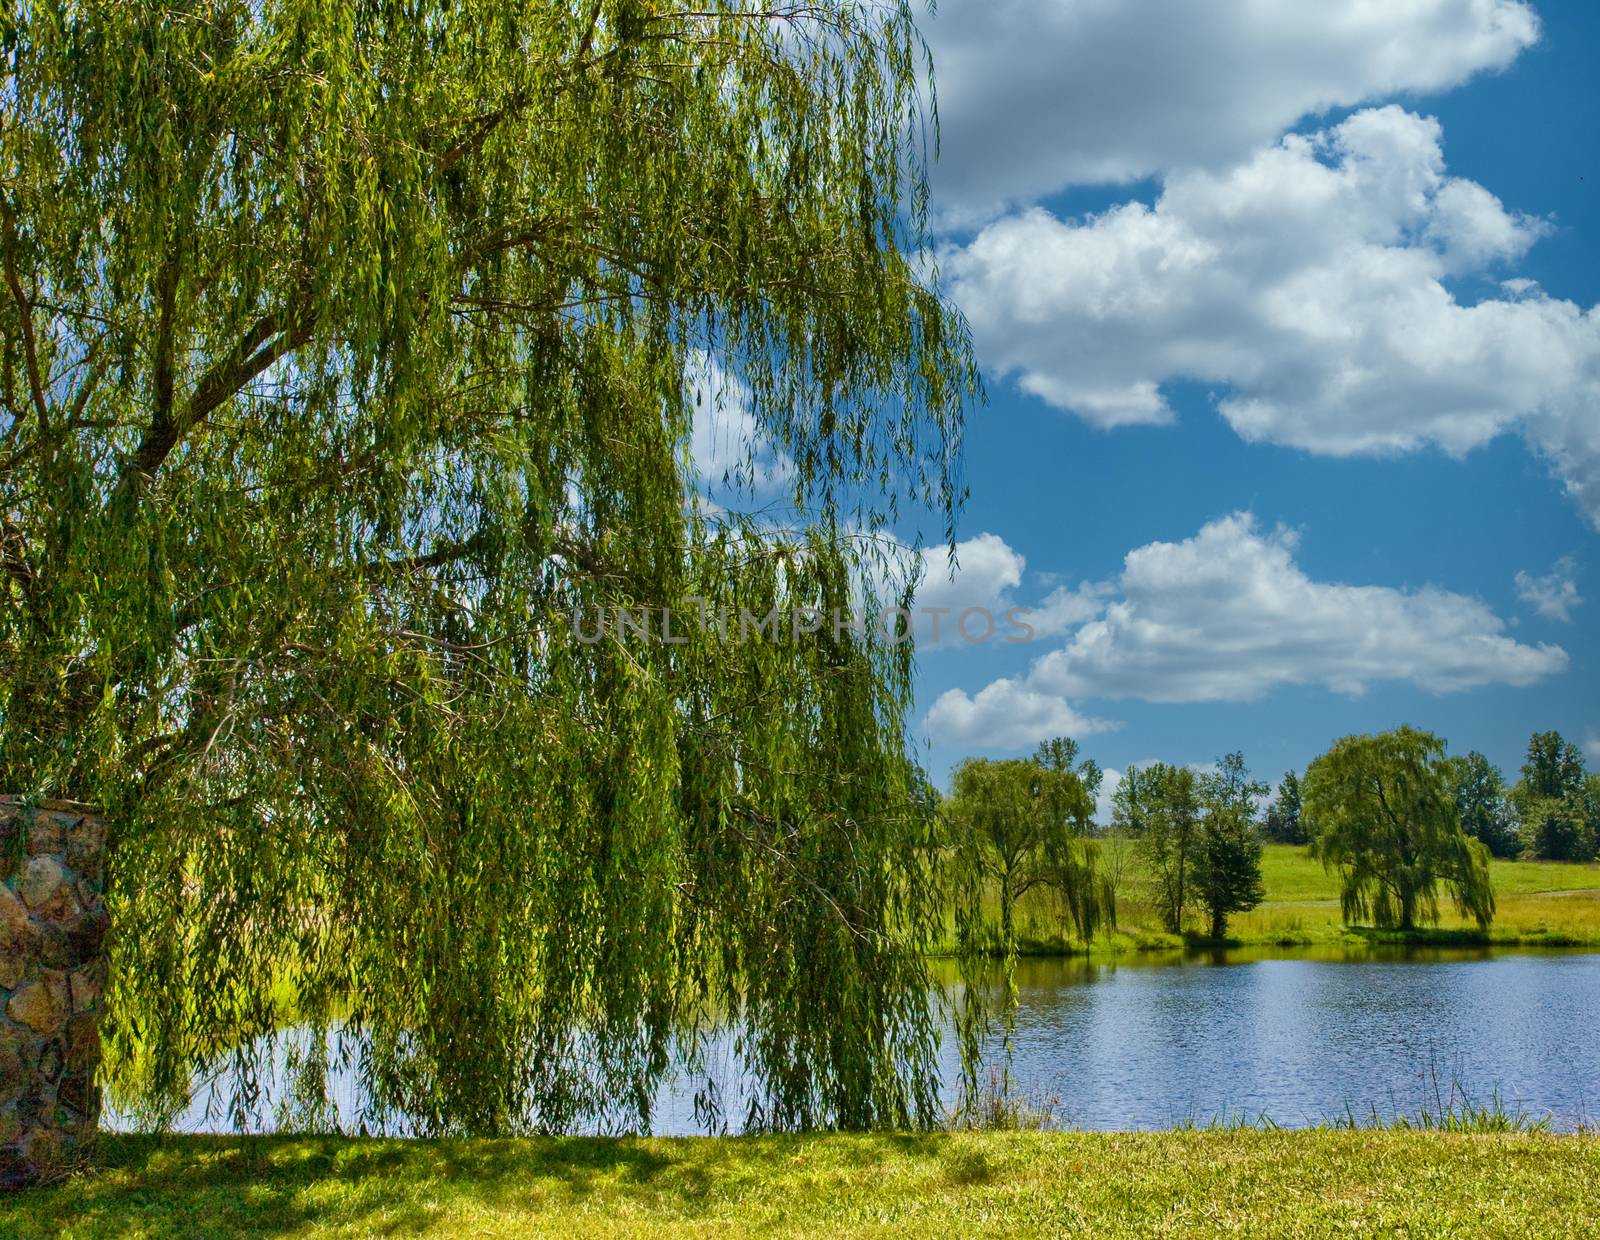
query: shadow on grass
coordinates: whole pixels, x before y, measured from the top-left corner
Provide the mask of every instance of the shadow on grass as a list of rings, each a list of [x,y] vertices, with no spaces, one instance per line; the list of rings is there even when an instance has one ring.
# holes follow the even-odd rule
[[[867,1167],[897,1158],[937,1160],[947,1139],[936,1134],[865,1134],[843,1138],[780,1137],[671,1140],[582,1138],[427,1142],[337,1137],[104,1136],[95,1169],[61,1183],[0,1199],[0,1236],[24,1239],[67,1235],[100,1237],[291,1236],[317,1231],[380,1236],[416,1235],[478,1210],[535,1216],[603,1197],[609,1210],[623,1204],[646,1215],[659,1211],[695,1216],[725,1209],[745,1191],[770,1179],[774,1169],[809,1161],[814,1152],[831,1165]]]
[[[447,1206],[537,1209],[542,1202],[566,1203],[604,1187],[613,1195],[663,1196],[685,1205],[705,1197],[711,1181],[703,1165],[684,1165],[656,1143],[582,1138],[542,1141],[414,1142],[331,1137],[104,1136],[95,1169],[63,1182],[0,1200],[0,1236],[298,1236],[317,1226],[373,1235],[412,1235],[426,1230]]]

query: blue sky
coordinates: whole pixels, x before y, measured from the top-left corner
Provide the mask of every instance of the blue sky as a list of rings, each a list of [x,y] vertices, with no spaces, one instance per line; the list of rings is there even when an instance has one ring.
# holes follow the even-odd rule
[[[944,152],[932,178],[942,283],[971,322],[990,400],[969,421],[959,571],[952,581],[936,556],[921,601],[955,608],[1029,606],[1042,631],[1032,643],[920,647],[916,728],[937,781],[964,755],[1024,753],[1049,734],[1072,734],[1111,772],[1146,759],[1202,764],[1236,748],[1263,777],[1302,767],[1339,735],[1412,723],[1487,754],[1513,776],[1531,731],[1557,727],[1600,763],[1600,105],[1591,69],[1600,48],[1600,7],[1591,0],[1329,0],[944,0],[925,28],[935,57]]]
[[[991,400],[969,425],[962,570],[939,602],[1039,604],[1062,584],[1122,610],[1030,644],[949,645],[921,651],[918,723],[936,779],[964,754],[1021,752],[1054,723],[1081,733],[1086,750],[1113,770],[1147,758],[1204,763],[1235,747],[1264,775],[1302,766],[1336,736],[1412,722],[1514,770],[1531,730],[1556,727],[1576,741],[1600,742],[1600,535],[1599,445],[1600,159],[1600,93],[1593,84],[1600,5],[1419,0],[1386,6],[1130,3],[990,4],[946,2],[929,30],[939,74],[946,157],[935,176],[945,278],[975,327]],[[1327,358],[1307,358],[1316,343],[1273,328],[1303,294],[1309,315],[1337,317]],[[1282,405],[1246,438],[1218,409],[1241,391]],[[1442,357],[1341,343],[1347,335],[1439,334]],[[1169,408],[1157,414],[1095,388],[1150,379]],[[1320,166],[1360,182],[1310,204],[1293,201]],[[1484,302],[1506,322],[1465,332],[1451,323]],[[1307,265],[1299,249],[1342,229],[1353,234]],[[1288,133],[1303,135],[1310,149],[1267,168]],[[1133,584],[1122,582],[1126,556],[1151,547]],[[1568,313],[1538,314],[1529,300],[1572,304]],[[1349,123],[1358,140],[1314,139]],[[987,74],[1009,65],[999,102]],[[1278,227],[1289,235],[1276,247],[1257,242]]]

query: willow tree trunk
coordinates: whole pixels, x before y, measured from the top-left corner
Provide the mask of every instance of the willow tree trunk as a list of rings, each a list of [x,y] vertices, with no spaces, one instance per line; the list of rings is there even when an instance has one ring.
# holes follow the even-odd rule
[[[100,1097],[96,1076],[100,1060],[99,1020],[107,966],[102,950],[109,921],[102,899],[106,830],[96,811],[73,802],[47,801],[27,805],[11,797],[0,797],[0,1190],[14,1190],[63,1173],[88,1158],[98,1129]]]

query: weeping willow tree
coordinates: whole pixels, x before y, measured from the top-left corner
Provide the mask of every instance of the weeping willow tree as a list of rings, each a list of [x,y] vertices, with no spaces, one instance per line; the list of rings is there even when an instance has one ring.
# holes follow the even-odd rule
[[[1015,973],[1019,947],[1016,925],[1016,905],[1028,893],[1040,890],[1053,894],[1078,939],[1086,946],[1102,925],[1115,925],[1115,894],[1100,867],[1098,842],[1091,838],[1101,771],[1092,760],[1075,766],[1078,744],[1067,737],[1043,742],[1031,758],[1023,760],[966,759],[955,771],[950,796],[940,808],[945,824],[958,951],[965,978],[957,1037],[962,1049],[964,1105],[974,1105],[982,1095],[976,1073],[982,1058],[982,1038],[998,1016],[1003,1038],[1003,1086],[1011,1087],[1010,1060],[1018,996]],[[998,954],[1000,961],[1000,986],[989,986],[984,963]]]
[[[1017,950],[1015,918],[1018,900],[1038,888],[1056,895],[1066,920],[1084,943],[1105,923],[1114,923],[1115,910],[1109,886],[1098,871],[1098,845],[1091,837],[1101,772],[1092,760],[1075,769],[1076,742],[1066,737],[1044,742],[1032,758],[1024,760],[967,759],[954,771],[951,795],[943,806],[954,860],[959,933],[980,950],[992,942],[990,906],[998,913],[998,946],[1003,955],[1014,957]]]
[[[1421,921],[1438,922],[1438,886],[1447,885],[1458,911],[1486,929],[1496,910],[1486,847],[1463,831],[1442,740],[1430,733],[1403,726],[1382,734],[1344,737],[1310,765],[1303,783],[1303,812],[1312,829],[1312,854],[1340,874],[1342,911],[1347,923],[1370,918],[1377,927],[1412,931]]]
[[[930,814],[905,748],[911,650],[866,627],[797,623],[778,640],[694,616],[820,614],[860,601],[867,533],[917,507],[954,528],[961,412],[977,388],[967,335],[924,260],[925,56],[906,2],[690,3],[671,0],[82,3],[24,0],[0,14],[6,85],[0,100],[0,362],[0,789],[97,801],[114,821],[107,894],[114,921],[107,1043],[112,1084],[149,1101],[181,1099],[195,1064],[232,1054],[246,1095],[272,1032],[288,1021],[328,1035],[356,1062],[369,1115],[404,1114],[425,1133],[642,1125],[667,1070],[699,1071],[707,1029],[732,1021],[755,1127],[904,1125],[932,1115],[934,1026],[921,950],[935,927]],[[786,456],[797,526],[787,533],[695,501],[686,445],[697,410],[692,361],[708,355],[736,379],[761,442]],[[593,625],[619,608],[650,625]]]

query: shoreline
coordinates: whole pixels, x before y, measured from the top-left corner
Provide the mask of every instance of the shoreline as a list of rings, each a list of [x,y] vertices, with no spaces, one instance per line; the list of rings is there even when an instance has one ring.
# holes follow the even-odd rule
[[[1502,933],[1491,927],[1487,932],[1466,928],[1437,928],[1402,932],[1363,927],[1347,927],[1335,935],[1295,937],[1229,937],[1219,940],[1195,934],[1161,936],[1167,941],[1152,941],[1154,934],[1131,942],[1097,941],[1087,947],[1034,941],[1019,943],[1015,958],[1033,960],[1113,961],[1168,956],[1191,956],[1209,953],[1329,950],[1343,950],[1353,954],[1390,949],[1501,949],[1600,950],[1600,935],[1584,932]],[[928,959],[953,962],[959,958],[955,949],[930,952]],[[1002,960],[1005,954],[997,949],[984,953],[988,959]]]

